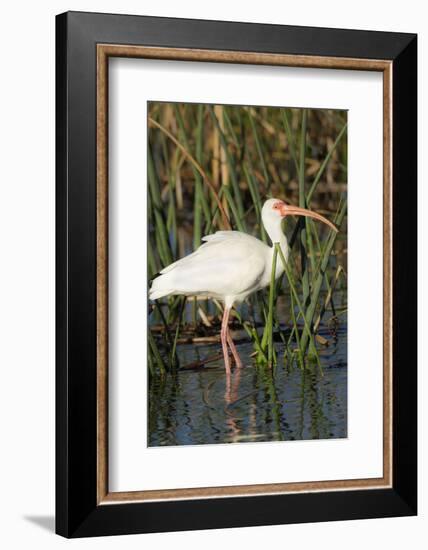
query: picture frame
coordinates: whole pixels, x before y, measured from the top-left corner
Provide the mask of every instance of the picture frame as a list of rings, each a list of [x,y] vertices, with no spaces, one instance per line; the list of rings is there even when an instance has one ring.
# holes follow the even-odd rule
[[[56,533],[66,537],[78,537],[341,520],[415,515],[417,511],[417,417],[416,332],[417,316],[416,273],[417,36],[412,34],[285,26],[73,12],[56,16],[56,421]],[[109,492],[108,483],[108,247],[108,85],[108,59],[122,57],[276,66],[373,71],[383,74],[383,429],[383,474],[381,478],[292,483],[273,486],[229,487],[165,491],[147,499],[141,491],[117,494]]]

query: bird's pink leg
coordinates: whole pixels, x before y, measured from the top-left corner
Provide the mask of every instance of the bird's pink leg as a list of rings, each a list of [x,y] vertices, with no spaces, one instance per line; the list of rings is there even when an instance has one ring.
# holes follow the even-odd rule
[[[242,368],[243,366],[241,359],[234,343],[229,329],[228,328],[227,335],[227,341],[232,352],[236,365],[238,368]]]
[[[230,376],[231,371],[230,362],[227,344],[228,336],[228,325],[230,310],[231,309],[225,306],[224,310],[221,329],[221,339],[224,358],[225,367],[227,376]]]

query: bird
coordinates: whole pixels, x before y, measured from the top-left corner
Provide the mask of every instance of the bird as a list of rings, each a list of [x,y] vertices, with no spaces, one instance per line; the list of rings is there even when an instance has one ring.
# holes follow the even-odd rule
[[[224,305],[221,327],[221,341],[226,373],[230,376],[231,368],[228,345],[238,369],[243,365],[229,330],[229,318],[232,307],[244,301],[250,295],[270,285],[275,245],[277,242],[287,263],[289,255],[289,248],[287,238],[282,228],[282,221],[289,216],[306,216],[322,222],[337,232],[337,226],[320,214],[308,209],[291,205],[280,199],[270,198],[264,202],[261,213],[262,223],[270,239],[272,247],[252,235],[237,230],[221,230],[202,238],[203,243],[192,253],[172,263],[161,270],[159,276],[153,279],[149,292],[149,299],[154,300],[171,295],[198,296],[220,300]],[[284,273],[284,267],[281,261],[276,263],[275,281]]]

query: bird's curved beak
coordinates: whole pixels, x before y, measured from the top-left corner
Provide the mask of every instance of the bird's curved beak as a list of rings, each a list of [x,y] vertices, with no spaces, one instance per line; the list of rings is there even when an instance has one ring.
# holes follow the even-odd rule
[[[283,217],[290,215],[310,217],[314,219],[322,222],[327,225],[336,232],[338,232],[338,228],[330,221],[319,213],[303,208],[291,205],[284,204],[280,207],[280,212]]]

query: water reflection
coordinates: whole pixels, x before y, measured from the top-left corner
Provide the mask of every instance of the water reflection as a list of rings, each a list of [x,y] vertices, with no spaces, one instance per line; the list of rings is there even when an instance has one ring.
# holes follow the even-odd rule
[[[234,369],[230,380],[226,376],[221,358],[198,370],[184,370],[168,376],[163,380],[156,378],[151,383],[149,391],[149,446],[190,445],[224,443],[342,438],[347,436],[347,334],[345,325],[341,325],[331,346],[321,352],[322,375],[317,367],[302,371],[298,367],[286,368],[280,363],[273,373],[269,368],[256,367],[251,361],[252,345],[247,343],[238,344],[239,354],[246,359],[244,369]],[[196,356],[205,357],[214,355],[218,350],[218,345],[202,346],[184,345],[180,348],[180,359],[183,365],[194,361]]]

